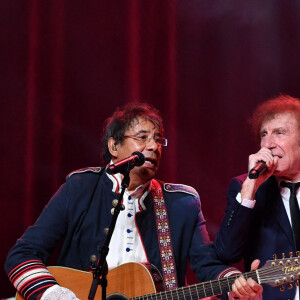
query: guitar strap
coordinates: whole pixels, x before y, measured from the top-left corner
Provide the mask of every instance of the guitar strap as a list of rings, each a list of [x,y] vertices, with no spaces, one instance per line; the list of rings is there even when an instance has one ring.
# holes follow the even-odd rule
[[[156,221],[158,240],[159,247],[160,251],[161,264],[162,264],[163,277],[167,290],[173,289],[177,287],[177,281],[175,261],[174,256],[171,238],[168,216],[165,202],[161,185],[154,178],[152,181],[151,193],[153,198],[154,209]]]

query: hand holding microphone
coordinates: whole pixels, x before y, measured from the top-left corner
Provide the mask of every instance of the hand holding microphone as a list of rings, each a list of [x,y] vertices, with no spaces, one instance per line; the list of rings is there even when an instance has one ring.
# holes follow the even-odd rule
[[[271,150],[263,146],[258,152],[249,156],[249,162],[248,168],[249,172],[247,177],[242,186],[241,193],[241,199],[254,200],[255,196],[257,190],[263,182],[265,182],[274,172],[277,166],[279,156],[272,154]]]
[[[266,171],[268,170],[270,171],[270,175],[269,176],[273,173],[277,165],[279,157],[278,156],[274,156],[268,148],[263,148],[257,153],[249,156],[249,165],[251,162],[252,166],[256,160],[256,164],[249,170],[248,177],[251,179],[256,179]]]

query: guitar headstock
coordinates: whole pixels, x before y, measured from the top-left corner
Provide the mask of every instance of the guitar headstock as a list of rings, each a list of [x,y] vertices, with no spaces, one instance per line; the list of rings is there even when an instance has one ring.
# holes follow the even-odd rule
[[[268,260],[262,268],[258,270],[258,274],[260,281],[260,283],[264,283],[274,287],[280,286],[280,290],[283,291],[285,290],[284,284],[287,284],[287,288],[289,289],[293,287],[291,282],[295,282],[295,286],[299,286],[300,272],[300,253],[298,250],[296,253],[297,257],[293,257],[293,252],[288,253],[290,257],[286,258],[284,253],[282,254],[282,258],[278,258],[277,255],[273,255],[274,260]]]

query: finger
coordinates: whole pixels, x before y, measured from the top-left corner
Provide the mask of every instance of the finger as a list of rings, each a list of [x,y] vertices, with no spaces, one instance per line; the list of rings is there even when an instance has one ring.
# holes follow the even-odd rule
[[[247,297],[254,297],[256,296],[256,292],[253,290],[251,286],[252,285],[258,284],[251,278],[246,281],[246,279],[242,276],[239,277],[239,278],[235,280],[235,283],[238,291],[242,296]],[[250,284],[251,282],[251,285]]]
[[[249,169],[253,169],[251,168],[258,164],[258,162],[263,161],[265,162],[268,168],[273,165],[274,161],[274,159],[271,153],[270,152],[266,152],[262,151],[264,152],[259,152],[255,154],[253,154],[249,156]]]
[[[260,154],[260,161],[264,161],[268,167],[269,169],[274,163],[274,158],[270,150],[268,151],[262,151]]]
[[[268,156],[269,158],[273,157],[272,152],[270,149],[264,147],[260,149],[257,153],[258,154],[262,154]]]
[[[238,284],[234,283],[232,285],[232,297],[233,295],[232,299],[237,299],[235,298],[241,299],[243,297],[239,292],[238,287],[237,289],[237,285]]]
[[[278,156],[274,156],[274,170],[277,166],[280,158]]]
[[[240,296],[238,297],[247,295],[247,291],[245,290],[244,286],[246,283],[245,277],[241,276],[235,280],[234,283],[234,284],[236,288],[235,292],[238,292],[239,295]]]
[[[257,295],[262,294],[263,290],[263,289],[262,285],[258,284],[256,281],[251,278],[250,277],[247,281],[253,292]]]
[[[237,294],[235,294],[232,290],[229,294],[229,298],[228,296],[229,300],[241,299],[235,295]]]
[[[260,261],[259,259],[255,259],[252,263],[251,266],[251,270],[255,270],[259,267]]]

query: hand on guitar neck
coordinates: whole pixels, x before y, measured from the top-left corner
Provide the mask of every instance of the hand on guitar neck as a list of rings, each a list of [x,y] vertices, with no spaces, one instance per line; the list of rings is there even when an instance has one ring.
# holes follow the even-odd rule
[[[263,289],[261,285],[260,285],[254,280],[251,277],[246,280],[244,276],[242,274],[241,276],[237,278],[234,282],[232,286],[232,290],[229,294],[229,300],[235,299],[239,299],[243,298],[243,295],[248,294],[250,295],[251,299],[256,300],[262,299],[262,295]],[[252,261],[251,268],[252,271],[257,270],[260,262],[257,258],[256,260]]]

